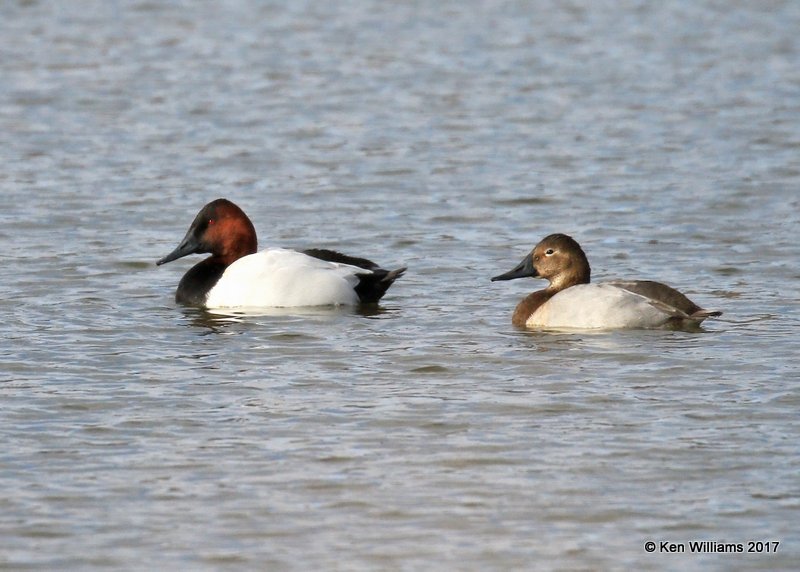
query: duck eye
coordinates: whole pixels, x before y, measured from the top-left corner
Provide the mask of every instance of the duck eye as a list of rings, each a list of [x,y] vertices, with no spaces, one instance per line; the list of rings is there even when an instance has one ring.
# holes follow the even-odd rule
[[[554,250],[552,249],[548,249],[545,251],[545,255],[548,256],[550,256],[554,254]]]
[[[214,219],[210,219],[209,218],[208,223],[209,226],[214,224]]]

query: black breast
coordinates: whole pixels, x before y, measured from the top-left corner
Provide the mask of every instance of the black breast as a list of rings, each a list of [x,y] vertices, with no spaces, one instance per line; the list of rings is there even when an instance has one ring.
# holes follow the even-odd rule
[[[215,261],[211,257],[200,262],[190,269],[183,277],[178,286],[175,297],[177,303],[193,306],[205,306],[208,293],[216,284],[226,269],[226,265]]]

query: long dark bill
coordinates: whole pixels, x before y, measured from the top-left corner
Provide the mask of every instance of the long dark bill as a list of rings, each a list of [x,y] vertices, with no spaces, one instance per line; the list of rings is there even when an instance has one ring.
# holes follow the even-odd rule
[[[509,280],[526,277],[537,277],[538,273],[534,267],[532,254],[528,254],[515,268],[503,274],[491,278],[491,281]]]
[[[161,265],[172,261],[190,254],[203,252],[200,242],[196,236],[193,228],[190,228],[186,235],[177,248],[176,248],[170,253],[156,262],[157,265]]]

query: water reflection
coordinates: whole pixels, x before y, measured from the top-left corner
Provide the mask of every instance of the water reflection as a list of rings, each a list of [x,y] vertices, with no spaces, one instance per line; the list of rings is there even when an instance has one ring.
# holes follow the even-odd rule
[[[251,308],[221,309],[209,309],[185,307],[180,309],[188,325],[208,330],[212,333],[236,333],[231,329],[238,325],[250,325],[264,323],[272,318],[281,323],[290,323],[300,320],[312,320],[330,322],[348,316],[357,316],[373,319],[391,315],[397,313],[399,309],[373,304],[364,304],[355,306],[326,306],[283,308],[267,308],[263,307]]]

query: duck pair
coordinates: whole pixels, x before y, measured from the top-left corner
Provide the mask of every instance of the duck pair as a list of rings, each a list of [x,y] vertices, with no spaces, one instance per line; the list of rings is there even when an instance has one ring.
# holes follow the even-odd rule
[[[211,253],[209,257],[196,264],[181,279],[176,292],[176,301],[183,304],[209,308],[280,307],[369,304],[378,302],[397,278],[407,269],[386,270],[370,260],[325,249],[292,250],[281,248],[268,248],[258,252],[256,233],[252,222],[238,206],[225,199],[217,199],[204,206],[195,218],[184,238],[175,250],[156,263],[161,265],[193,253]],[[590,283],[590,268],[586,255],[576,241],[564,234],[553,234],[543,239],[512,271],[493,277],[492,281],[541,276],[550,282],[547,288],[528,295],[516,306],[511,322],[519,327],[569,329],[650,328],[699,324],[708,317],[719,316],[721,312],[704,310],[675,289],[657,282],[647,281],[616,281],[597,284]]]

